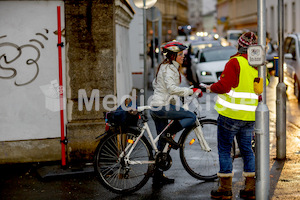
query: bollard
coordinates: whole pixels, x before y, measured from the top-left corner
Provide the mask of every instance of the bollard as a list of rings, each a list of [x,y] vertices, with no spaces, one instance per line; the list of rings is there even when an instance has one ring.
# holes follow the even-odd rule
[[[274,57],[275,73],[275,76],[278,77],[279,70],[278,67],[278,61],[279,57]]]
[[[261,102],[260,102],[257,107],[255,114],[256,121],[255,126],[255,144],[256,142],[255,149],[255,154],[256,160],[255,164],[256,172],[256,199],[259,200],[268,200],[269,198],[270,181],[269,162],[269,111],[267,105]]]
[[[282,160],[286,158],[286,87],[285,83],[281,82],[277,84],[276,91],[276,159]]]

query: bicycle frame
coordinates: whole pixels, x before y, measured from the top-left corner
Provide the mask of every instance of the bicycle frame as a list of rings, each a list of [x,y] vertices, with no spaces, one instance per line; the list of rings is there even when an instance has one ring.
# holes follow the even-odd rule
[[[123,157],[125,152],[129,149],[128,153],[125,156],[125,161],[126,161],[130,164],[139,164],[154,163],[154,161],[133,161],[129,160],[129,158],[133,150],[136,146],[142,136],[144,135],[145,131],[146,131],[151,144],[156,154],[158,150],[156,143],[158,142],[159,138],[164,131],[169,125],[173,123],[174,120],[171,120],[164,130],[154,138],[147,122],[144,122],[141,132],[138,136],[135,141],[134,141],[124,149],[126,150],[122,152],[119,159]],[[211,149],[205,139],[203,135],[203,134],[200,122],[199,121],[197,117],[196,124],[196,128],[194,128],[195,134],[200,145],[203,150],[208,152],[212,150]],[[140,106],[142,107],[138,107],[138,111],[141,112],[147,109],[151,109],[151,107],[149,106]],[[167,153],[169,146],[168,148],[169,144],[167,143],[163,149],[163,153]],[[186,109],[187,109],[188,103],[187,103],[182,106]]]
[[[175,120],[171,120],[161,133],[157,135],[152,133],[150,128],[145,110],[153,108],[149,106],[138,107],[137,111],[140,115],[142,122],[141,126],[128,126],[118,127],[111,123],[112,129],[110,129],[108,124],[108,128],[98,145],[96,149],[93,163],[95,172],[101,184],[107,189],[118,194],[128,194],[136,191],[145,185],[156,169],[166,171],[172,166],[172,159],[169,153],[171,148],[168,142],[161,150],[158,146],[159,138],[165,133],[172,134],[175,138],[175,134],[168,132],[169,128]],[[180,144],[179,153],[181,162],[185,170],[193,177],[199,180],[212,180],[217,178],[218,165],[217,154],[216,130],[217,124],[215,119],[202,119],[206,117],[197,117],[194,126],[185,128],[181,134],[177,134],[179,137],[178,143]],[[198,115],[197,110],[194,114]]]

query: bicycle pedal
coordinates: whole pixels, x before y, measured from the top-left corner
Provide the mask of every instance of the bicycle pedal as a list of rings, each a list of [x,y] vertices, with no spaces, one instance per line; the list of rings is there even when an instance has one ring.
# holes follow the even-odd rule
[[[177,149],[181,147],[182,146],[178,143],[174,141],[172,137],[164,136],[161,137],[162,141],[163,141],[167,143],[169,143],[169,147],[175,149]]]
[[[178,144],[169,144],[169,147],[176,150],[180,148],[182,145],[177,143]]]

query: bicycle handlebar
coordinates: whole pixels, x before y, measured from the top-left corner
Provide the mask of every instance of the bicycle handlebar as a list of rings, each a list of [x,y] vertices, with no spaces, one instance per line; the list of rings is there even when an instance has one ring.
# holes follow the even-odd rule
[[[139,106],[137,109],[138,112],[141,112],[148,109],[151,109],[151,106]]]
[[[138,112],[141,112],[145,110],[150,110],[151,108],[151,106],[138,106],[137,109]],[[197,93],[195,93],[191,96],[193,97],[191,101],[190,102],[183,105],[184,108],[187,108],[188,104],[191,103],[194,98],[198,97],[199,94]],[[199,86],[205,88],[207,85],[203,83],[200,83]],[[191,89],[195,87],[194,85],[189,86],[191,87],[187,87]]]

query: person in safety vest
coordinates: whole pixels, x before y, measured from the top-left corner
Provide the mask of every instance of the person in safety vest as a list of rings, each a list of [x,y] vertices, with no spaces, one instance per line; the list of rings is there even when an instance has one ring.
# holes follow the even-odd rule
[[[247,55],[247,50],[250,45],[257,45],[257,36],[252,32],[246,32],[239,37],[238,42],[238,52],[230,58],[225,67],[219,81],[207,87],[211,92],[218,93],[218,95],[215,108],[219,114],[218,121],[218,149],[220,169],[218,176],[220,180],[220,185],[218,189],[211,191],[211,197],[217,199],[232,199],[232,176],[233,178],[231,151],[232,144],[235,136],[237,140],[242,157],[243,158],[244,168],[243,176],[246,178],[245,183],[245,188],[240,191],[240,198],[255,199],[255,158],[251,142],[254,131],[255,119],[255,111],[258,104],[258,96],[255,94],[253,85],[254,79],[258,77],[258,70],[248,64]]]
[[[192,89],[185,87],[179,87],[181,80],[180,68],[183,63],[184,57],[184,50],[188,47],[177,41],[170,41],[161,46],[163,52],[166,57],[158,67],[155,78],[153,82],[154,93],[150,104],[152,108],[150,113],[155,123],[157,134],[163,133],[161,134],[158,144],[158,149],[161,153],[166,143],[170,144],[172,148],[179,149],[179,144],[173,140],[172,136],[176,133],[184,128],[190,127],[194,125],[196,120],[196,116],[193,112],[186,110],[179,106],[176,106],[176,100],[180,95],[182,97],[191,95],[195,93],[200,97],[202,96],[202,91],[196,88]],[[153,178],[153,187],[159,187],[165,184],[174,183],[174,179],[167,178],[163,173],[163,169],[156,162]],[[174,120],[172,124],[169,124],[169,120]]]

